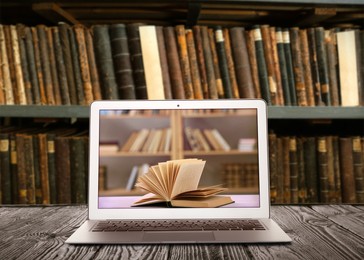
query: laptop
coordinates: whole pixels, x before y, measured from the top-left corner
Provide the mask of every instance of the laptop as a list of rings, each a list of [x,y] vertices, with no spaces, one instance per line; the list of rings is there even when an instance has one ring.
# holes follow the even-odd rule
[[[267,134],[267,108],[264,100],[228,100],[171,100],[95,101],[90,107],[90,133],[88,219],[67,239],[66,243],[75,244],[104,244],[217,243],[264,243],[291,242],[291,238],[270,218],[269,172]],[[167,203],[135,205],[138,200],[148,192],[135,186],[140,176],[144,176],[150,167],[163,162],[190,158],[206,161],[199,182],[201,188],[220,184],[224,189],[218,196],[230,197],[233,202],[215,207],[204,206],[200,207],[172,207]]]

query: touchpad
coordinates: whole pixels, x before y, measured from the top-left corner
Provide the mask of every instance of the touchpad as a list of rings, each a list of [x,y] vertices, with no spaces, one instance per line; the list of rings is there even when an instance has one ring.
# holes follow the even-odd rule
[[[144,235],[143,240],[146,241],[153,242],[151,241],[170,242],[168,241],[175,242],[184,242],[205,241],[215,241],[215,238],[213,232],[207,232],[209,231],[205,232],[195,232],[197,233],[189,232],[145,232]]]

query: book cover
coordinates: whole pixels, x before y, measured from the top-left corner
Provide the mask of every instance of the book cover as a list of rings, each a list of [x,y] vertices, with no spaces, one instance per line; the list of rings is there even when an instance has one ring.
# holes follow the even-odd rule
[[[329,176],[328,167],[328,148],[327,141],[325,136],[321,136],[317,137],[317,156],[318,166],[319,188],[319,194],[320,202],[325,203],[329,203],[329,185],[328,174]]]
[[[261,98],[261,93],[259,79],[258,71],[256,54],[255,45],[254,34],[254,30],[247,30],[245,33],[247,43],[247,47],[249,59],[250,67],[251,67],[252,77],[255,94],[255,98]]]
[[[139,178],[135,186],[150,192],[133,203],[132,206],[140,206],[158,203],[166,203],[167,206],[178,207],[217,207],[235,202],[228,196],[221,196],[215,195],[226,190],[218,185],[209,187],[199,188],[198,185],[205,165],[205,161],[197,159],[184,159],[180,160],[174,160],[160,163],[150,167],[148,172]]]
[[[219,60],[217,52],[214,29],[213,31],[212,27],[207,29],[210,46],[212,59],[213,60],[214,70],[215,75],[216,83],[217,94],[218,98],[224,98],[224,89],[222,80],[222,76],[220,71]]]
[[[353,143],[351,137],[340,137],[339,141],[340,143],[340,170],[341,174],[342,194],[342,203],[356,203],[356,195],[355,178],[354,174],[353,155]]]
[[[364,174],[363,157],[363,153],[361,145],[361,139],[359,136],[356,136],[352,137],[353,158],[353,170],[355,179],[355,183],[356,199],[357,203],[363,203],[364,201]]]
[[[339,106],[340,104],[339,93],[339,87],[338,82],[339,80],[337,71],[338,65],[338,55],[337,48],[336,33],[334,29],[328,29],[330,30],[325,30],[324,37],[325,35],[324,41],[327,55],[328,71],[330,86],[330,93],[331,105],[334,106]]]
[[[284,104],[284,100],[282,83],[279,59],[278,52],[277,43],[276,32],[276,28],[272,26],[270,27],[269,28],[269,33],[271,44],[272,55],[274,71],[276,79],[277,91],[277,105],[283,106]]]
[[[12,89],[12,93],[14,101],[13,100],[14,104],[19,104],[19,97],[18,93],[16,77],[15,72],[15,67],[14,54],[12,44],[11,30],[10,29],[11,25],[4,25],[3,28],[4,34],[5,46],[7,54],[7,62],[9,70],[11,83]]]
[[[9,66],[8,59],[8,55],[5,42],[4,26],[0,24],[0,43],[2,62],[2,66],[1,66],[4,85],[5,103],[9,105],[14,104],[15,104],[14,99],[12,83],[11,79]]]
[[[291,41],[290,37],[289,30],[288,28],[283,28],[282,31],[284,53],[286,61],[287,76],[288,80],[289,89],[291,105],[297,105],[297,98],[296,94],[295,81],[293,68],[292,59]]]
[[[226,57],[229,74],[229,76],[231,84],[232,98],[238,98],[240,97],[237,79],[233,57],[231,46],[231,41],[228,27],[223,29],[224,44],[226,52]]]
[[[4,204],[10,204],[13,202],[12,197],[11,175],[10,160],[10,142],[9,135],[6,133],[0,133],[0,169],[1,173],[0,184],[0,193],[2,198],[1,198],[0,202]]]
[[[202,99],[204,98],[201,84],[201,79],[198,62],[197,57],[196,49],[195,45],[195,41],[192,29],[187,29],[185,30],[186,36],[186,41],[191,72],[191,77],[193,89],[194,97],[194,99]]]

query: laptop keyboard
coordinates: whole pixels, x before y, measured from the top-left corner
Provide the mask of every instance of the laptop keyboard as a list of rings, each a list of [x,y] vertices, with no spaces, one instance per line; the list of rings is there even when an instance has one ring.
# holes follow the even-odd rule
[[[152,220],[139,220],[137,221],[100,221],[92,228],[92,232],[121,232],[130,231],[199,231],[234,230],[265,230],[265,227],[257,220]]]

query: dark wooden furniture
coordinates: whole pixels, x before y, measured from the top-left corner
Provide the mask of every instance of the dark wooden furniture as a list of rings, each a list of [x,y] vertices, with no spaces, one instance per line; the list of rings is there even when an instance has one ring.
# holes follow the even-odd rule
[[[189,245],[103,245],[77,246],[65,244],[65,241],[87,217],[87,206],[62,206],[34,207],[5,206],[0,208],[0,259],[337,259],[364,259],[364,205],[315,205],[311,206],[272,206],[272,217],[289,235],[294,241],[290,244],[259,244],[243,245],[239,244]]]

